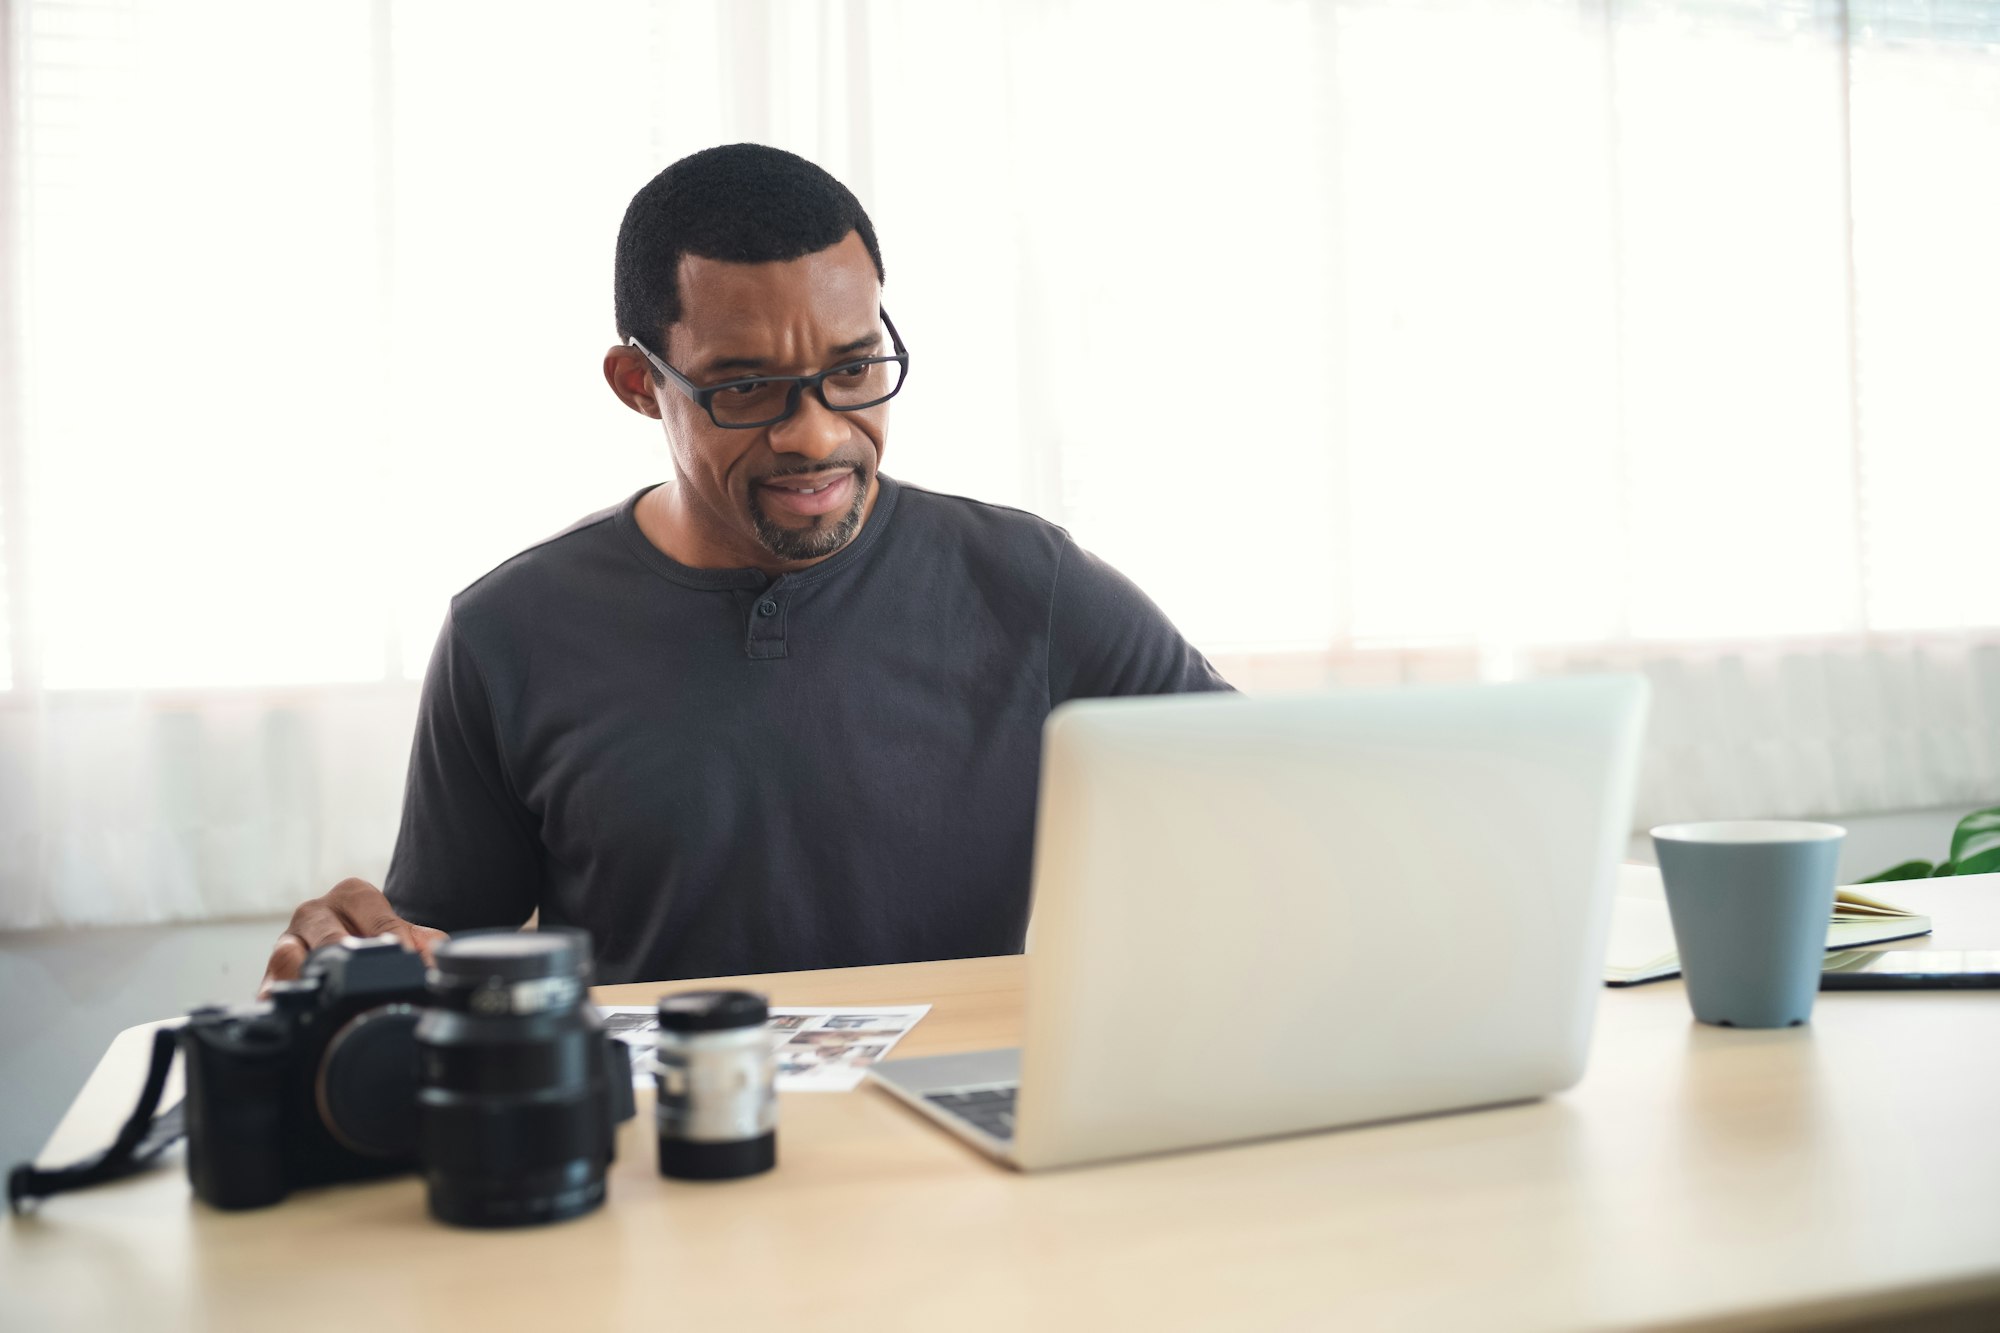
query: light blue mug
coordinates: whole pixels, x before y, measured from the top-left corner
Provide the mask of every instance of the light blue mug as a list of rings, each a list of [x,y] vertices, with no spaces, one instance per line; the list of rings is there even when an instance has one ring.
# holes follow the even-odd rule
[[[1808,1022],[1819,985],[1835,894],[1839,851],[1847,830],[1837,825],[1799,821],[1725,821],[1661,826],[1650,831],[1662,874],[1688,998],[1698,1021],[1723,1026],[1766,1028],[1790,1026]]]

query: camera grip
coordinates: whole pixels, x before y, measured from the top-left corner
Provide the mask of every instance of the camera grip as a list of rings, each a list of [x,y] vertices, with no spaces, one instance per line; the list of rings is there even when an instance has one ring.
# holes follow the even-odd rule
[[[196,1195],[216,1208],[235,1210],[269,1206],[289,1193],[283,1154],[283,1122],[288,1045],[282,1040],[242,1040],[242,1029],[201,1022],[199,1015],[180,1033],[184,1055],[188,1177]]]

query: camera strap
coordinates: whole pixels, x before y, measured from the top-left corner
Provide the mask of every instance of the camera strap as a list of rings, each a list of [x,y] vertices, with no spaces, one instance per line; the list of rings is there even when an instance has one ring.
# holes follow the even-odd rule
[[[128,1176],[148,1167],[157,1156],[184,1135],[183,1103],[177,1103],[162,1114],[155,1115],[178,1045],[178,1028],[168,1027],[156,1030],[148,1074],[138,1102],[113,1144],[100,1154],[69,1166],[44,1170],[25,1162],[13,1168],[8,1177],[8,1207],[17,1214],[27,1211],[28,1202]]]

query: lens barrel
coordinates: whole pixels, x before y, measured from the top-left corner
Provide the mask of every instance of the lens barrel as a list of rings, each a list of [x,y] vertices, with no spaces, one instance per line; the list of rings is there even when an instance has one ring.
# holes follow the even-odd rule
[[[767,1028],[768,1002],[760,993],[741,991],[695,991],[661,997],[657,1006],[656,1062],[658,1162],[661,1175],[690,1180],[723,1180],[758,1174],[776,1166],[775,1050]]]
[[[473,1227],[503,1227],[556,1221],[590,1212],[603,1201],[614,1132],[602,1022],[584,999],[591,962],[588,935],[582,931],[551,929],[533,932],[487,932],[458,935],[438,947],[428,977],[430,1004],[417,1027],[420,1064],[421,1153],[432,1214],[444,1222]]]

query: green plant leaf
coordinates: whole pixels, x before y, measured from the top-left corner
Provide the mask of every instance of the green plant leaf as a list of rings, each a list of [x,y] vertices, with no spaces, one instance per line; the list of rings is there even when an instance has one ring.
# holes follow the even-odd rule
[[[2000,806],[1973,812],[1958,823],[1952,839],[1950,860],[1958,866],[1960,874],[1984,873],[2000,869]]]
[[[1956,863],[1948,860],[1938,864],[1932,873],[1932,877],[1945,877],[1954,875],[1959,872]]]
[[[1924,860],[1911,860],[1899,864],[1889,869],[1859,881],[1859,883],[1874,883],[1927,878],[1933,874],[1934,868],[1932,863]]]

